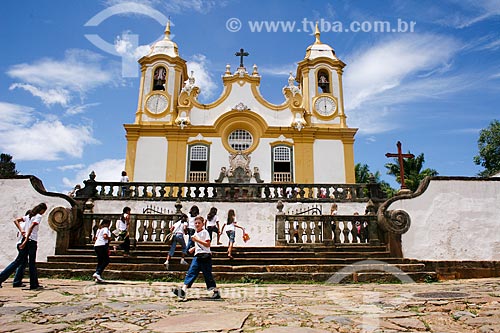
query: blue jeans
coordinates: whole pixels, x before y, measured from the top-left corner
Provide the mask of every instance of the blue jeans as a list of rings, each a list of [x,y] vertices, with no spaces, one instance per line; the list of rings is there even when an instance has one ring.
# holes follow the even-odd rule
[[[96,273],[101,276],[104,270],[110,262],[109,253],[109,245],[108,243],[105,245],[99,246],[95,246],[94,249],[96,253],[98,262],[96,269]]]
[[[29,240],[27,243],[26,247],[28,251],[29,272],[30,280],[30,289],[35,289],[39,287],[38,274],[37,275],[36,261],[37,245],[37,241]]]
[[[196,279],[200,271],[203,273],[203,274],[207,289],[211,289],[216,287],[216,283],[213,277],[212,270],[212,260],[211,256],[206,257],[208,258],[203,258],[195,256],[192,261],[188,271],[185,278],[184,283],[186,285],[190,288]]]
[[[234,243],[235,241],[235,231],[233,230],[229,230],[231,231],[226,231],[226,233],[229,239],[229,243]]]
[[[180,243],[182,247],[182,252],[183,254],[187,254],[187,250],[186,245],[183,234],[179,233],[178,232],[172,240],[172,243],[170,248],[169,255],[171,257],[173,257],[177,243]]]
[[[6,267],[0,274],[0,284],[7,280],[14,271],[16,271],[16,276],[14,282],[17,283],[16,279],[20,277],[18,275],[20,272],[20,267],[22,266],[25,268],[28,258],[28,246],[27,246],[23,249],[19,249],[19,244],[17,244],[18,254],[15,260]],[[21,275],[20,280],[22,280],[22,276]],[[21,281],[19,281],[20,285]],[[24,274],[24,269],[23,272]]]

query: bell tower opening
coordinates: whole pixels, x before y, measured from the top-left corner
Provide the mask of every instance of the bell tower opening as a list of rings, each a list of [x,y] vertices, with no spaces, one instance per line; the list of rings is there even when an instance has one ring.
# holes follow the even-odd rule
[[[320,70],[318,73],[317,78],[318,88],[318,93],[330,93],[330,80],[328,72],[325,70]]]

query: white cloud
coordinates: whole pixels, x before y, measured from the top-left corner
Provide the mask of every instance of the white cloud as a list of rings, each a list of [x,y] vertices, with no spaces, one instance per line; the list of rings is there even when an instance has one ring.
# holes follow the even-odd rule
[[[209,70],[209,63],[205,55],[199,54],[195,54],[187,63],[187,67],[190,76],[192,71],[194,72],[194,76],[196,80],[195,83],[200,89],[200,94],[201,100],[207,100],[213,97],[217,89],[217,85],[214,80]]]
[[[260,75],[280,76],[284,76],[288,77],[290,74],[290,72],[295,76],[297,66],[295,62],[291,64],[281,65],[270,67],[260,67],[258,70]]]
[[[217,6],[222,7],[226,5],[226,1],[204,0],[171,0],[167,1],[161,0],[108,0],[107,3],[110,6],[118,4],[131,6],[129,7],[133,8],[137,4],[153,7],[162,7],[166,9],[168,13],[180,13],[189,11],[193,11],[205,14]]]
[[[6,103],[0,103],[0,117],[2,121],[0,127],[0,150],[7,152],[19,160],[56,160],[61,159],[63,155],[74,157],[82,157],[83,149],[87,144],[99,143],[92,136],[92,130],[90,126],[80,125],[66,125],[52,115],[46,115],[44,120],[35,120],[32,108]]]
[[[87,180],[91,171],[94,171],[96,175],[96,181],[120,181],[121,173],[124,169],[125,163],[125,159],[104,159],[106,160],[99,161],[88,166],[83,168],[76,173],[74,179],[63,178],[63,183],[70,188],[72,188],[77,184],[81,184],[83,187],[83,180]]]
[[[437,22],[442,24],[451,26],[462,29],[491,18],[500,15],[500,2],[497,0],[456,0],[455,3],[464,9],[461,11],[452,11],[452,16],[447,16]]]
[[[30,64],[26,63],[18,64],[13,66],[8,69],[7,74],[14,79],[20,80],[23,84],[13,84],[11,88],[21,88],[27,90],[35,96],[40,97],[45,104],[49,105],[57,103],[66,106],[72,97],[71,93],[78,93],[82,99],[86,92],[100,86],[114,81],[114,75],[109,68],[104,68],[101,66],[102,56],[89,51],[73,49],[66,51],[64,59],[60,60],[56,60],[48,58],[42,59]]]
[[[46,106],[50,106],[54,104],[59,104],[65,107],[71,99],[69,91],[65,89],[60,88],[52,89],[41,89],[32,85],[28,84],[15,83],[10,86],[8,90],[14,90],[12,89],[20,88],[25,90],[31,93],[34,97],[39,97]]]
[[[71,106],[66,110],[66,114],[69,115],[76,115],[85,112],[85,111],[87,108],[97,106],[101,104],[99,103],[87,103],[89,104],[75,105]]]
[[[380,43],[366,50],[362,50],[349,61],[349,65],[345,73],[345,84],[347,108],[355,109],[374,98],[401,85],[405,78],[414,74],[421,74],[428,71],[432,71],[439,67],[446,66],[452,57],[460,48],[460,44],[452,38],[435,35],[426,35],[408,34],[401,37]]]
[[[66,165],[57,167],[58,170],[64,171],[71,170],[80,169],[84,168],[84,164],[74,164],[72,165]]]
[[[26,106],[8,103],[4,102],[0,102],[0,133],[1,133],[13,127],[19,127],[24,125],[28,123],[33,120],[32,113],[34,109]]]
[[[398,127],[397,123],[388,120],[396,113],[401,112],[399,104],[426,98],[439,98],[464,89],[472,85],[474,81],[462,74],[451,75],[447,74],[452,68],[453,57],[462,49],[462,45],[453,38],[437,35],[425,34],[427,35],[410,34],[383,41],[366,49],[362,49],[349,60],[344,77],[346,109],[350,126],[362,128],[361,133],[370,134],[388,131]]]

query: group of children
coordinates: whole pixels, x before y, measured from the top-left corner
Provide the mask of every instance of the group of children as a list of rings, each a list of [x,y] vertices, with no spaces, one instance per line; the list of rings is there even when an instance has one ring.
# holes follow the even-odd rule
[[[22,287],[26,286],[22,282],[26,265],[29,265],[30,284],[29,289],[34,290],[42,289],[43,287],[39,284],[36,263],[36,258],[39,226],[42,219],[42,215],[47,211],[47,205],[44,203],[40,203],[32,209],[27,211],[24,216],[17,218],[13,221],[17,228],[19,237],[16,245],[18,252],[16,259],[5,268],[0,274],[0,288],[2,287],[2,283],[15,271],[15,276],[13,282],[13,287]]]
[[[217,245],[221,245],[220,238],[225,229],[229,239],[227,256],[233,260],[232,252],[237,228],[241,229],[246,236],[245,229],[237,224],[235,210],[229,209],[226,223],[220,228],[217,208],[212,207],[206,219],[201,216],[198,207],[195,205],[190,208],[189,215],[182,214],[180,220],[170,227],[170,231],[173,235],[171,246],[164,265],[168,270],[170,261],[174,254],[177,244],[181,245],[182,251],[180,265],[188,265],[185,258],[188,253],[194,256],[186,275],[183,286],[173,290],[174,294],[185,300],[187,289],[191,287],[200,272],[202,271],[208,291],[212,291],[210,298],[219,300],[220,296],[212,272],[212,256],[210,248],[214,231],[217,236]],[[96,282],[104,282],[101,275],[110,261],[109,257],[110,251],[109,246],[112,236],[109,228],[111,223],[110,219],[102,219],[94,238],[94,248],[98,261],[93,277]],[[124,255],[128,256],[130,248],[129,231],[131,207],[125,207],[117,223],[118,236],[121,241],[120,248],[124,251]],[[188,242],[186,246],[184,234],[188,234]],[[114,246],[114,251],[118,250]]]

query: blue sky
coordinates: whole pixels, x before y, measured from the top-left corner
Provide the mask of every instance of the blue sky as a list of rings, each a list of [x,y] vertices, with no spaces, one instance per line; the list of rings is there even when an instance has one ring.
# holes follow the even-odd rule
[[[397,140],[403,141],[403,150],[425,155],[425,167],[434,168],[443,176],[473,176],[482,169],[473,163],[479,131],[500,116],[500,0],[385,1],[269,1],[143,0],[139,1],[29,0],[3,2],[0,14],[2,53],[0,68],[0,152],[12,154],[19,173],[39,176],[49,191],[67,192],[94,170],[101,181],[118,181],[124,165],[126,142],[123,124],[133,123],[138,98],[139,70],[136,61],[163,32],[166,17],[171,17],[173,39],[178,44],[180,56],[188,61],[188,70],[194,70],[196,82],[201,88],[200,101],[214,101],[222,91],[221,77],[228,62],[234,70],[240,62],[233,54],[242,47],[251,54],[245,61],[246,65],[257,64],[261,77],[261,92],[270,102],[279,103],[284,99],[281,91],[291,70],[295,75],[297,62],[303,59],[307,46],[315,42],[309,25],[316,21],[323,22],[321,40],[334,48],[338,57],[347,64],[344,74],[345,100],[348,126],[359,128],[355,144],[355,162],[368,164],[372,172],[381,171],[384,179],[394,185],[393,177],[385,175],[386,152],[395,152]],[[376,21],[388,21],[396,29],[399,20],[401,26],[415,22],[413,32],[377,32],[370,29]],[[347,32],[352,27],[363,27],[367,31]]]

